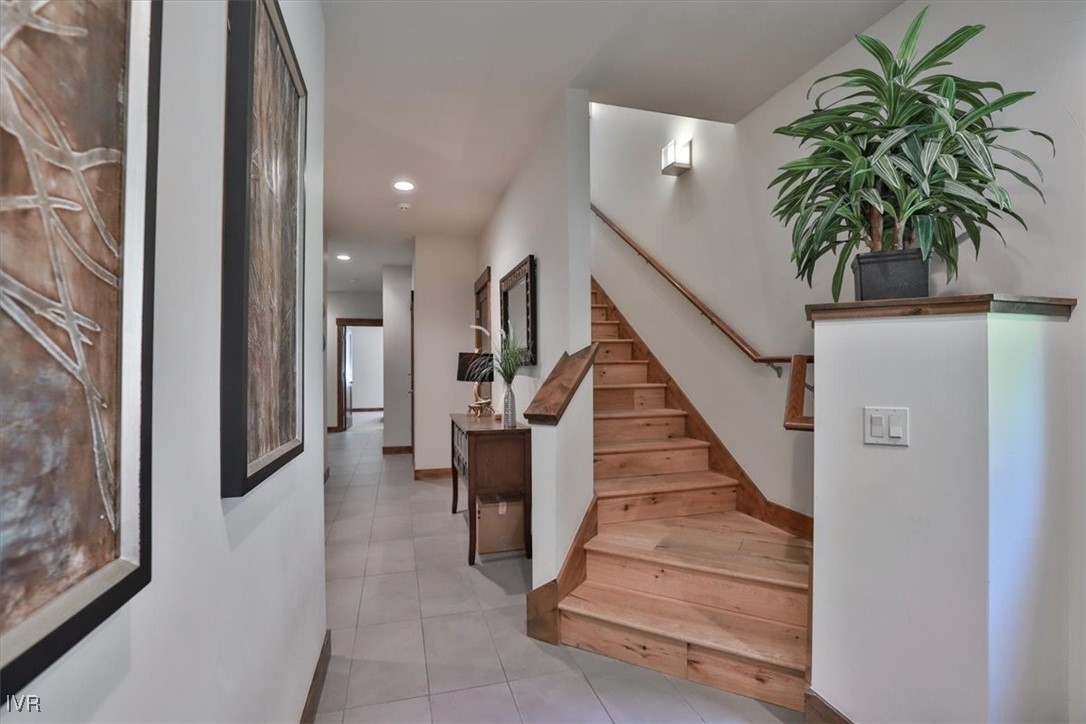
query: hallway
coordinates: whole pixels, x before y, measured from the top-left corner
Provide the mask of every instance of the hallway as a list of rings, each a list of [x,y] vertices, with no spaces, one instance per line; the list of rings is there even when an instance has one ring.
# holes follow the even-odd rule
[[[450,514],[450,480],[414,481],[410,455],[382,455],[381,413],[356,413],[352,429],[328,437],[331,474],[325,493],[327,624],[332,631],[332,657],[318,714],[320,724],[415,722],[799,722],[800,714],[585,652],[529,639],[524,632],[524,595],[531,587],[530,563],[522,557],[491,556],[473,568],[466,565],[467,537],[466,513]]]

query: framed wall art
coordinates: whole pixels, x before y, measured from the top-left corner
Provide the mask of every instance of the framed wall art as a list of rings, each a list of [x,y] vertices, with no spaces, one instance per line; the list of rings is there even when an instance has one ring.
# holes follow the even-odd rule
[[[0,53],[0,167],[0,451],[0,697],[17,693],[151,581],[151,381],[157,132],[162,7],[160,2],[58,2],[4,3]]]
[[[303,451],[303,370],[304,181],[306,127],[306,90],[278,3],[273,0],[231,0],[228,4],[227,78],[224,171],[222,362],[221,391],[221,490],[223,497],[241,497]]]

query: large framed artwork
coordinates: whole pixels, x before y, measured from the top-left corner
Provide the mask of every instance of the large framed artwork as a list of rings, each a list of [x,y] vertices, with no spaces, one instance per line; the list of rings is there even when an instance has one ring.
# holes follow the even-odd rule
[[[221,489],[223,497],[241,497],[303,451],[303,367],[304,183],[306,124],[306,88],[276,0],[230,0],[228,6],[227,83],[224,170],[222,367],[221,386]]]
[[[0,9],[0,357],[0,698],[14,695],[151,581],[151,422],[152,296],[161,4],[147,1],[21,2],[3,1]]]

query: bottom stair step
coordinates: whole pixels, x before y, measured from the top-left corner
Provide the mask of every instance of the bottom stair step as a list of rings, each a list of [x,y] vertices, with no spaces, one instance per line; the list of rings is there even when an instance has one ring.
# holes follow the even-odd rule
[[[799,710],[803,707],[806,661],[807,629],[588,581],[581,585],[558,604],[561,613],[560,636],[563,643],[733,692]]]

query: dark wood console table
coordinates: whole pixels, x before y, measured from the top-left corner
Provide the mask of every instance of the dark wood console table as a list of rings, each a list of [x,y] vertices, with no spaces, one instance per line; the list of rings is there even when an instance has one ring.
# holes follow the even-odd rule
[[[477,417],[464,414],[451,414],[451,458],[453,494],[452,512],[456,514],[458,506],[458,484],[460,475],[467,477],[469,525],[468,565],[474,565],[476,546],[476,503],[478,495],[515,493],[523,496],[525,547],[526,557],[532,558],[531,519],[532,479],[531,429],[527,426],[519,424],[514,428],[505,428],[491,416]]]

